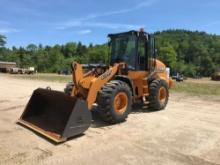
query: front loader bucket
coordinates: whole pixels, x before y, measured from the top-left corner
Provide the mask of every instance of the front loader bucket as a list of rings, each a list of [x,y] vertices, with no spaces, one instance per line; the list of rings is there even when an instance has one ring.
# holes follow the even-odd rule
[[[17,122],[39,133],[56,142],[61,142],[67,140],[67,138],[72,137],[78,135],[82,133],[90,127],[91,121],[91,113],[88,109],[85,101],[74,97],[67,96],[62,92],[52,90],[37,88],[33,93],[23,113]]]

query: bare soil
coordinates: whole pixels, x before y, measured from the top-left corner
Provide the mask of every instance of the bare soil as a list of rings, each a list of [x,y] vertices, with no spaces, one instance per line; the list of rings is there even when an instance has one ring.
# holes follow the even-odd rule
[[[185,94],[172,93],[167,108],[161,111],[152,112],[141,107],[134,107],[126,122],[115,125],[109,125],[104,123],[97,117],[95,117],[92,125],[83,135],[68,140],[67,142],[56,145],[35,133],[21,126],[16,124],[17,119],[19,118],[34,89],[41,87],[51,86],[52,89],[63,90],[65,83],[60,83],[18,79],[0,74],[0,164],[37,164],[94,164],[101,165],[105,164],[110,165],[115,164],[119,165],[124,164],[147,164],[156,165],[160,164],[171,165],[173,164],[212,165],[220,164],[220,102],[215,98],[198,97]]]
[[[209,77],[204,77],[206,78],[201,78],[197,79],[189,78],[185,81],[190,82],[202,84],[220,84],[220,81],[215,81],[210,79],[212,78]]]

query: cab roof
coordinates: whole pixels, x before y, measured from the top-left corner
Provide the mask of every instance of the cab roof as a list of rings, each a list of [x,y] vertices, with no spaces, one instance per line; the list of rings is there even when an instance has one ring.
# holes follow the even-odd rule
[[[140,32],[141,33],[144,33],[146,35],[149,33],[137,31],[135,30],[130,30],[132,31],[118,33],[110,34],[108,34],[108,37],[112,38],[115,37],[119,37],[129,35],[134,35],[138,36]]]

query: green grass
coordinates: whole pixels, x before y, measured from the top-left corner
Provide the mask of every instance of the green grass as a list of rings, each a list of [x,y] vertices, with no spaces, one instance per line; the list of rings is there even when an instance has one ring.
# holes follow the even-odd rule
[[[220,84],[209,84],[193,82],[189,82],[185,81],[187,82],[176,83],[175,82],[174,87],[171,88],[171,92],[183,92],[193,95],[199,95],[197,96],[204,95],[215,95],[220,96]]]
[[[200,83],[199,80],[198,81],[192,82],[185,81],[180,83],[175,82],[174,86],[172,87],[170,91],[175,93],[179,92],[178,93],[182,92],[187,93],[191,95],[198,95],[196,96],[205,95],[209,95],[220,96],[220,84],[204,83]],[[39,80],[55,82],[61,82],[66,83],[71,81],[72,80],[72,76],[71,75],[67,75],[49,74],[37,73],[39,74],[29,75],[9,75],[17,78],[28,79],[35,80]]]
[[[12,75],[13,77],[18,78],[24,79],[37,80],[49,81],[54,82],[70,82],[72,80],[72,76],[70,75],[65,75],[51,74],[37,73],[39,74],[29,75]]]

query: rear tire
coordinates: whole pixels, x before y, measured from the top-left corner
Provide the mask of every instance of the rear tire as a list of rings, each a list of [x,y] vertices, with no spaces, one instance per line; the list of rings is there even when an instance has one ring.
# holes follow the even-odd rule
[[[97,99],[98,109],[98,111],[103,120],[109,123],[113,124],[123,122],[127,117],[131,109],[132,99],[132,95],[130,87],[124,82],[119,80],[113,80],[109,82],[99,91]]]
[[[154,80],[150,83],[149,90],[149,94],[150,92],[149,99],[149,108],[153,110],[161,110],[165,108],[167,104],[169,96],[169,92],[167,83],[163,80]]]

